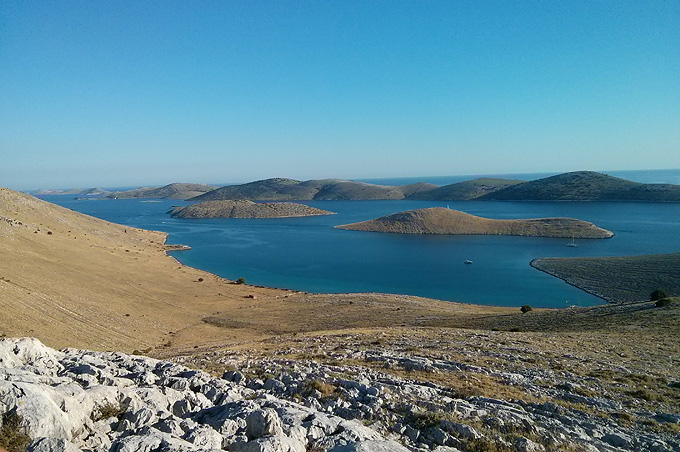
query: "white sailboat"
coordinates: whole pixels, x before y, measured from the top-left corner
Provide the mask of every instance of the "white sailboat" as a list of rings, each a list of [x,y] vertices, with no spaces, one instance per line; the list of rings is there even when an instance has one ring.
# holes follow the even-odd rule
[[[578,247],[578,246],[575,242],[575,238],[573,233],[572,235],[572,241],[568,243],[567,244],[568,247]]]

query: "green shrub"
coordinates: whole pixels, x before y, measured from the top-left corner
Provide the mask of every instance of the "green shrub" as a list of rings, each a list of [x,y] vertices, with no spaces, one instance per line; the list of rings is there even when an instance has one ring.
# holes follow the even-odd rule
[[[663,290],[659,289],[656,289],[651,293],[650,298],[651,301],[656,301],[661,299],[668,298],[668,294]]]
[[[244,277],[240,277],[236,280],[236,284],[246,284],[246,281]]]
[[[658,300],[657,300],[655,304],[656,307],[663,307],[668,306],[672,304],[672,299],[668,298],[662,298]]]
[[[126,410],[119,405],[112,403],[106,403],[97,409],[92,415],[93,420],[97,421],[111,418],[112,417],[119,419],[125,414]]]
[[[533,310],[531,306],[529,305],[522,305],[520,309],[522,313],[526,313]]]
[[[26,434],[26,429],[24,425],[23,417],[15,412],[7,412],[2,415],[2,426],[0,429],[0,447],[4,448],[9,452],[25,452],[31,441],[30,437]]]
[[[337,391],[337,387],[331,384],[320,381],[316,379],[314,379],[306,382],[303,389],[303,394],[307,395],[311,395],[314,391],[318,391],[324,398],[331,397]]]

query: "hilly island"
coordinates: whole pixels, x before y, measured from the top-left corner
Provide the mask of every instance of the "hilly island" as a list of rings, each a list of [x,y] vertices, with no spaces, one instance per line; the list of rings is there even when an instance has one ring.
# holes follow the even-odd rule
[[[175,207],[170,212],[171,216],[179,218],[278,218],[299,217],[334,214],[332,212],[312,207],[297,203],[286,202],[268,203],[256,203],[251,201],[241,200],[223,200],[219,201],[207,201],[184,207]]]
[[[428,208],[401,212],[372,220],[345,225],[336,226],[340,229],[363,231],[411,234],[487,235],[505,235],[547,237],[604,238],[611,238],[614,234],[589,222],[567,218],[552,218],[497,220],[479,217],[455,210],[438,207]]]
[[[124,199],[129,198],[184,199],[195,201],[226,200],[276,201],[334,200],[402,200],[457,201],[476,200],[533,201],[626,201],[649,202],[680,202],[680,186],[672,184],[659,184],[639,183],[591,171],[577,171],[530,181],[498,178],[479,178],[442,186],[421,182],[405,185],[382,185],[339,179],[325,179],[301,181],[284,178],[272,178],[234,185],[227,185],[218,188],[210,185],[200,184],[172,183],[161,187],[140,188],[133,190],[109,192],[100,189],[44,190],[35,191],[36,195],[57,194],[104,195],[108,198]]]
[[[228,185],[191,198],[198,201],[236,199],[259,201],[331,200],[361,200],[394,199],[442,201],[483,200],[502,200],[513,201],[536,200],[567,201],[643,201],[648,202],[665,201],[680,202],[680,186],[671,184],[647,184],[634,182],[591,171],[577,171],[526,182],[514,179],[480,178],[442,186],[424,183],[395,186],[380,185],[337,179],[309,180],[304,182],[282,178],[267,179],[239,185]]]

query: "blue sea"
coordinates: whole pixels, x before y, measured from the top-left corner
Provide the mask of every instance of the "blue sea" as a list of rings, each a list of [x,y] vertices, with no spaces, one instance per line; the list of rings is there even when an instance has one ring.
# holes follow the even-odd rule
[[[112,222],[169,233],[168,243],[190,245],[192,250],[172,253],[182,263],[231,279],[242,277],[250,284],[326,293],[353,292],[378,292],[413,295],[453,301],[506,306],[562,307],[603,304],[601,300],[529,266],[530,260],[542,257],[611,256],[676,252],[680,250],[680,203],[576,202],[499,202],[359,201],[313,201],[306,204],[338,213],[328,216],[282,219],[174,219],[166,213],[173,205],[188,205],[184,200],[109,200],[98,198],[76,200],[71,195],[42,196],[42,199]],[[430,236],[387,234],[339,230],[332,226],[371,219],[400,211],[435,206],[448,207],[479,216],[500,219],[551,217],[569,217],[590,221],[615,233],[614,238],[602,240],[577,240],[578,247],[567,247],[568,239],[497,236]],[[607,174],[641,182],[680,183],[680,170],[663,171],[611,172]],[[399,184],[420,181],[444,184],[469,179],[476,176],[453,176],[449,178],[404,178],[367,180],[374,183]],[[521,179],[543,177],[549,174],[527,175],[501,175]],[[463,262],[469,259],[475,262],[469,266]]]

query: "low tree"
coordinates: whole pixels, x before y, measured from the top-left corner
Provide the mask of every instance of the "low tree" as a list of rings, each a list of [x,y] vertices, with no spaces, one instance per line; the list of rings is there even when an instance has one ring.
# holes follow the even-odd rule
[[[237,284],[245,284],[246,282],[245,278],[243,277],[239,277],[236,281]]]
[[[659,289],[656,289],[651,293],[650,298],[651,301],[656,301],[664,298],[668,298],[668,294],[663,290]]]
[[[531,306],[529,305],[522,305],[520,309],[523,314],[533,310]]]

